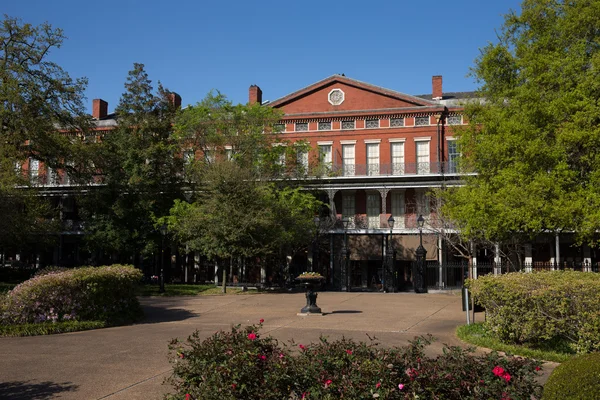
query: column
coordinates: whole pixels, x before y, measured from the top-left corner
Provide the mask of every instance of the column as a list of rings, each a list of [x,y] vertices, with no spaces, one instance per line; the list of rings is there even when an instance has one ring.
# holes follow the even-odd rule
[[[587,272],[591,272],[591,252],[590,248],[587,244],[583,244],[583,271]]]
[[[438,235],[438,254],[439,268],[438,275],[439,273],[438,279],[438,283],[439,289],[443,289],[445,287],[445,283],[443,279],[443,265],[444,265],[446,261],[444,258],[444,253],[443,248],[444,244],[443,235]]]
[[[502,273],[502,269],[500,253],[500,248],[499,243],[495,243],[494,264],[495,271],[494,274],[498,274],[497,275]]]
[[[553,265],[553,269],[559,269],[560,265],[561,258],[560,257],[560,242],[559,235],[558,232],[555,236],[555,260],[556,262],[554,266]]]
[[[332,290],[335,286],[334,271],[334,242],[333,237],[330,233],[329,237],[330,249],[330,258],[329,262],[330,272],[330,280],[331,288]]]
[[[532,250],[532,245],[531,243],[527,243],[526,245],[525,243],[525,271],[528,272],[532,272],[533,263]]]

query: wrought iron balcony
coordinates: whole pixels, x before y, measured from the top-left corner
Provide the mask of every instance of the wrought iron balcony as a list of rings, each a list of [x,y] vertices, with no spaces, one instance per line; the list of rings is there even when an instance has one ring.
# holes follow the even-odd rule
[[[449,162],[417,162],[405,163],[377,164],[373,163],[369,164],[337,164],[320,165],[310,170],[307,175],[312,176],[343,177],[387,176],[424,175],[458,174],[462,173],[459,169],[456,160]]]

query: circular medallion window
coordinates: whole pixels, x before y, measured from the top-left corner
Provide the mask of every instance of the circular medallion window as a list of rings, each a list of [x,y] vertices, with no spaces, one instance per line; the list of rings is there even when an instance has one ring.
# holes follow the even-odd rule
[[[337,105],[335,106],[342,104],[345,98],[345,96],[344,92],[340,89],[334,89],[329,92],[328,99],[331,105]]]

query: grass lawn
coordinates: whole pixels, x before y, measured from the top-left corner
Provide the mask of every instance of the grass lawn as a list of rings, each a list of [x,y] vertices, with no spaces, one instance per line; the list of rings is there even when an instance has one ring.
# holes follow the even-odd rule
[[[209,295],[222,295],[222,287],[211,284],[202,284],[198,285],[184,284],[165,284],[165,293],[159,293],[159,285],[153,284],[139,285],[138,292],[138,296],[186,296]],[[227,288],[227,295],[232,294],[251,294],[258,292],[255,290],[249,290],[243,293],[242,288]]]
[[[525,346],[509,344],[504,343],[495,338],[486,331],[482,323],[475,323],[477,324],[464,325],[457,328],[456,333],[461,340],[474,345],[525,357],[548,361],[552,361],[562,363],[575,355],[575,352],[570,348],[566,342],[557,342],[550,343],[543,347],[538,347],[534,348]]]

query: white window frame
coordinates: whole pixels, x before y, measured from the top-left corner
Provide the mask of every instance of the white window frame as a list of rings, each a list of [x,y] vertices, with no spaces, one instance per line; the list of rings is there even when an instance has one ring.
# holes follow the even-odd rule
[[[414,118],[414,125],[415,127],[420,126],[430,126],[431,124],[431,120],[430,116],[417,116],[415,117]],[[427,123],[425,124],[417,124],[417,119],[419,119],[420,118],[427,118]]]
[[[405,139],[390,139],[390,149],[391,171],[392,175],[405,175]],[[394,155],[394,148],[401,148],[401,154]]]
[[[378,118],[368,118],[370,119],[365,119],[364,125],[365,123],[365,129],[376,129],[380,128],[381,124],[381,120]],[[367,127],[367,122],[370,121],[377,121],[377,127]]]
[[[394,228],[405,228],[405,190],[391,190],[391,213],[395,221]]]
[[[380,175],[380,140],[374,141],[369,140],[365,140],[366,149],[366,153],[367,175],[370,176],[376,176]],[[376,148],[377,157],[373,156],[369,150]]]
[[[415,146],[415,152],[416,168],[415,170],[417,174],[431,174],[431,138],[414,138]],[[419,154],[419,144],[424,144],[422,143],[427,143],[427,161],[420,161],[419,158],[426,156],[424,155]]]
[[[367,212],[367,227],[370,229],[376,229],[380,228],[381,201],[381,196],[379,192],[369,192],[369,190],[366,194]],[[376,202],[377,206],[374,206]]]
[[[356,194],[354,190],[350,191],[342,191],[342,219],[347,218],[350,220],[349,227],[354,228],[355,226],[354,221],[356,213]]]
[[[320,121],[318,122],[317,123],[317,130],[320,131],[328,131],[332,130],[332,121]],[[329,124],[328,128],[324,129],[321,129],[321,124]]]
[[[343,130],[351,130],[356,129],[356,120],[342,120],[340,123],[340,129]],[[352,125],[354,125],[350,128],[343,128],[343,123],[346,122],[352,122]]]
[[[341,142],[342,148],[342,160],[343,176],[355,176],[355,153],[356,155],[355,148],[355,141],[351,141],[347,142]]]

